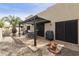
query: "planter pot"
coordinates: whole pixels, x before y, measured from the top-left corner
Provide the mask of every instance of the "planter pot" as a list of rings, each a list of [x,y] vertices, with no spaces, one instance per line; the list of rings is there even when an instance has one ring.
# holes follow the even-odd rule
[[[0,41],[1,41],[3,37],[2,36],[2,28],[0,28]]]

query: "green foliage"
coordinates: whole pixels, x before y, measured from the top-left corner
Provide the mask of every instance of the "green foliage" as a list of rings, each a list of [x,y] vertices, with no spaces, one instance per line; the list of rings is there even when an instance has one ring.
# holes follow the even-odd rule
[[[0,23],[0,28],[4,27],[4,22],[1,18]]]
[[[3,17],[4,20],[8,22],[13,26],[11,27],[16,27],[22,20],[18,17],[13,16],[9,15],[8,17]]]
[[[3,16],[2,20],[9,22],[12,27],[12,31],[14,37],[15,36],[17,31],[16,26],[18,26],[21,21],[22,23],[22,21],[19,17],[8,15],[10,16],[4,17]],[[2,22],[0,23],[3,25],[4,25]]]

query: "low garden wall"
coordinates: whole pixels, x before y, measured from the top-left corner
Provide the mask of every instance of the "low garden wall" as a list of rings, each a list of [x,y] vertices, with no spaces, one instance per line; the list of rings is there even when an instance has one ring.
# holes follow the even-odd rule
[[[2,28],[0,28],[0,41],[1,41],[3,37],[2,36]]]

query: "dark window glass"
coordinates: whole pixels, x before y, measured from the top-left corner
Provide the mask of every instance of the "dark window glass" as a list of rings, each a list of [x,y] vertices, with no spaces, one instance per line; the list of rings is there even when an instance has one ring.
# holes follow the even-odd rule
[[[30,26],[27,26],[27,30],[30,30]]]

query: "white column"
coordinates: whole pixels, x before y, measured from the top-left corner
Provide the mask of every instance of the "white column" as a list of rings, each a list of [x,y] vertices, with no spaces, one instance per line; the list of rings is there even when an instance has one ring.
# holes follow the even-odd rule
[[[0,42],[2,39],[2,28],[0,28]]]

